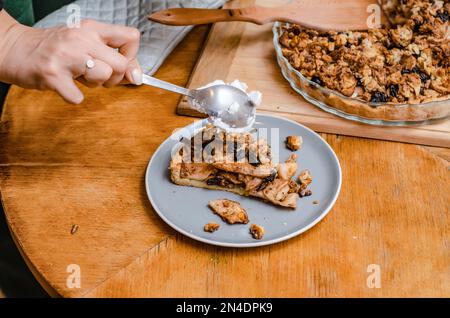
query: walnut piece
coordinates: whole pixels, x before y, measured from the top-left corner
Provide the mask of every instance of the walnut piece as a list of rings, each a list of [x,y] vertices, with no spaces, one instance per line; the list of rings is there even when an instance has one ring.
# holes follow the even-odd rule
[[[309,170],[304,170],[302,171],[301,171],[298,177],[299,183],[300,181],[301,186],[305,187],[309,185],[312,181],[312,176]]]
[[[301,149],[301,148],[303,141],[302,137],[300,136],[288,136],[286,139],[286,144],[287,148],[293,151],[297,151],[297,150]]]
[[[250,233],[254,239],[256,239],[261,240],[263,237],[265,232],[264,228],[255,224],[252,224],[250,227]]]

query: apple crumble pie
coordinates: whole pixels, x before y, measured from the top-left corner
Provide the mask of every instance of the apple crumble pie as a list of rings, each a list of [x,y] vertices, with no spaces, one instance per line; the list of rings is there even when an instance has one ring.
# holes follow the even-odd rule
[[[450,63],[449,22],[450,2],[437,0],[380,0],[382,8],[394,26],[358,32],[319,32],[315,30],[304,29],[296,25],[285,26],[279,40],[283,55],[296,70],[316,84],[338,92],[345,96],[372,103],[415,104],[449,99],[450,90]],[[338,105],[345,111],[346,105]]]

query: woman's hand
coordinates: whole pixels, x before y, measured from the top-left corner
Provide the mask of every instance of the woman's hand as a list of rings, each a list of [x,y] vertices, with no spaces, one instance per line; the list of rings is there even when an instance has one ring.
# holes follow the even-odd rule
[[[43,90],[53,90],[57,92],[68,102],[77,104],[83,101],[83,95],[74,82],[75,78],[89,87],[101,85],[108,87],[124,82],[133,83],[138,85],[142,84],[142,72],[135,58],[139,47],[140,32],[136,29],[127,27],[100,23],[92,20],[81,21],[81,28],[73,28],[61,27],[46,29],[34,29],[19,24],[3,11],[0,15],[0,81],[18,85],[27,88],[33,88]]]

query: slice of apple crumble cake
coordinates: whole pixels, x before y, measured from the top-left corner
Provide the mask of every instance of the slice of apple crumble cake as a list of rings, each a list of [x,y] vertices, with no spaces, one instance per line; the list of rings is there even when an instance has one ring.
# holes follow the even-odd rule
[[[207,126],[193,137],[181,141],[182,145],[172,156],[169,169],[171,179],[175,184],[217,190],[229,191],[240,195],[256,197],[276,205],[296,209],[300,186],[292,179],[297,171],[296,155],[292,155],[286,162],[280,163],[273,162],[270,147],[264,139],[255,140],[250,133],[233,134],[227,133],[220,129],[212,126]]]

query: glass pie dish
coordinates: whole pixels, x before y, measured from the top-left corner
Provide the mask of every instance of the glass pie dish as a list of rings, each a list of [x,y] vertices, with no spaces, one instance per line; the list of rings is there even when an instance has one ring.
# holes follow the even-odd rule
[[[279,40],[285,26],[290,26],[286,23],[276,22],[273,27],[273,40],[278,62],[284,77],[290,84],[292,88],[309,102],[325,111],[347,119],[369,124],[391,126],[402,126],[428,124],[443,120],[450,117],[450,99],[446,98],[418,104],[379,103],[369,102],[358,98],[348,97],[338,92],[319,85],[304,76],[290,64],[287,58],[283,56],[282,50]]]

